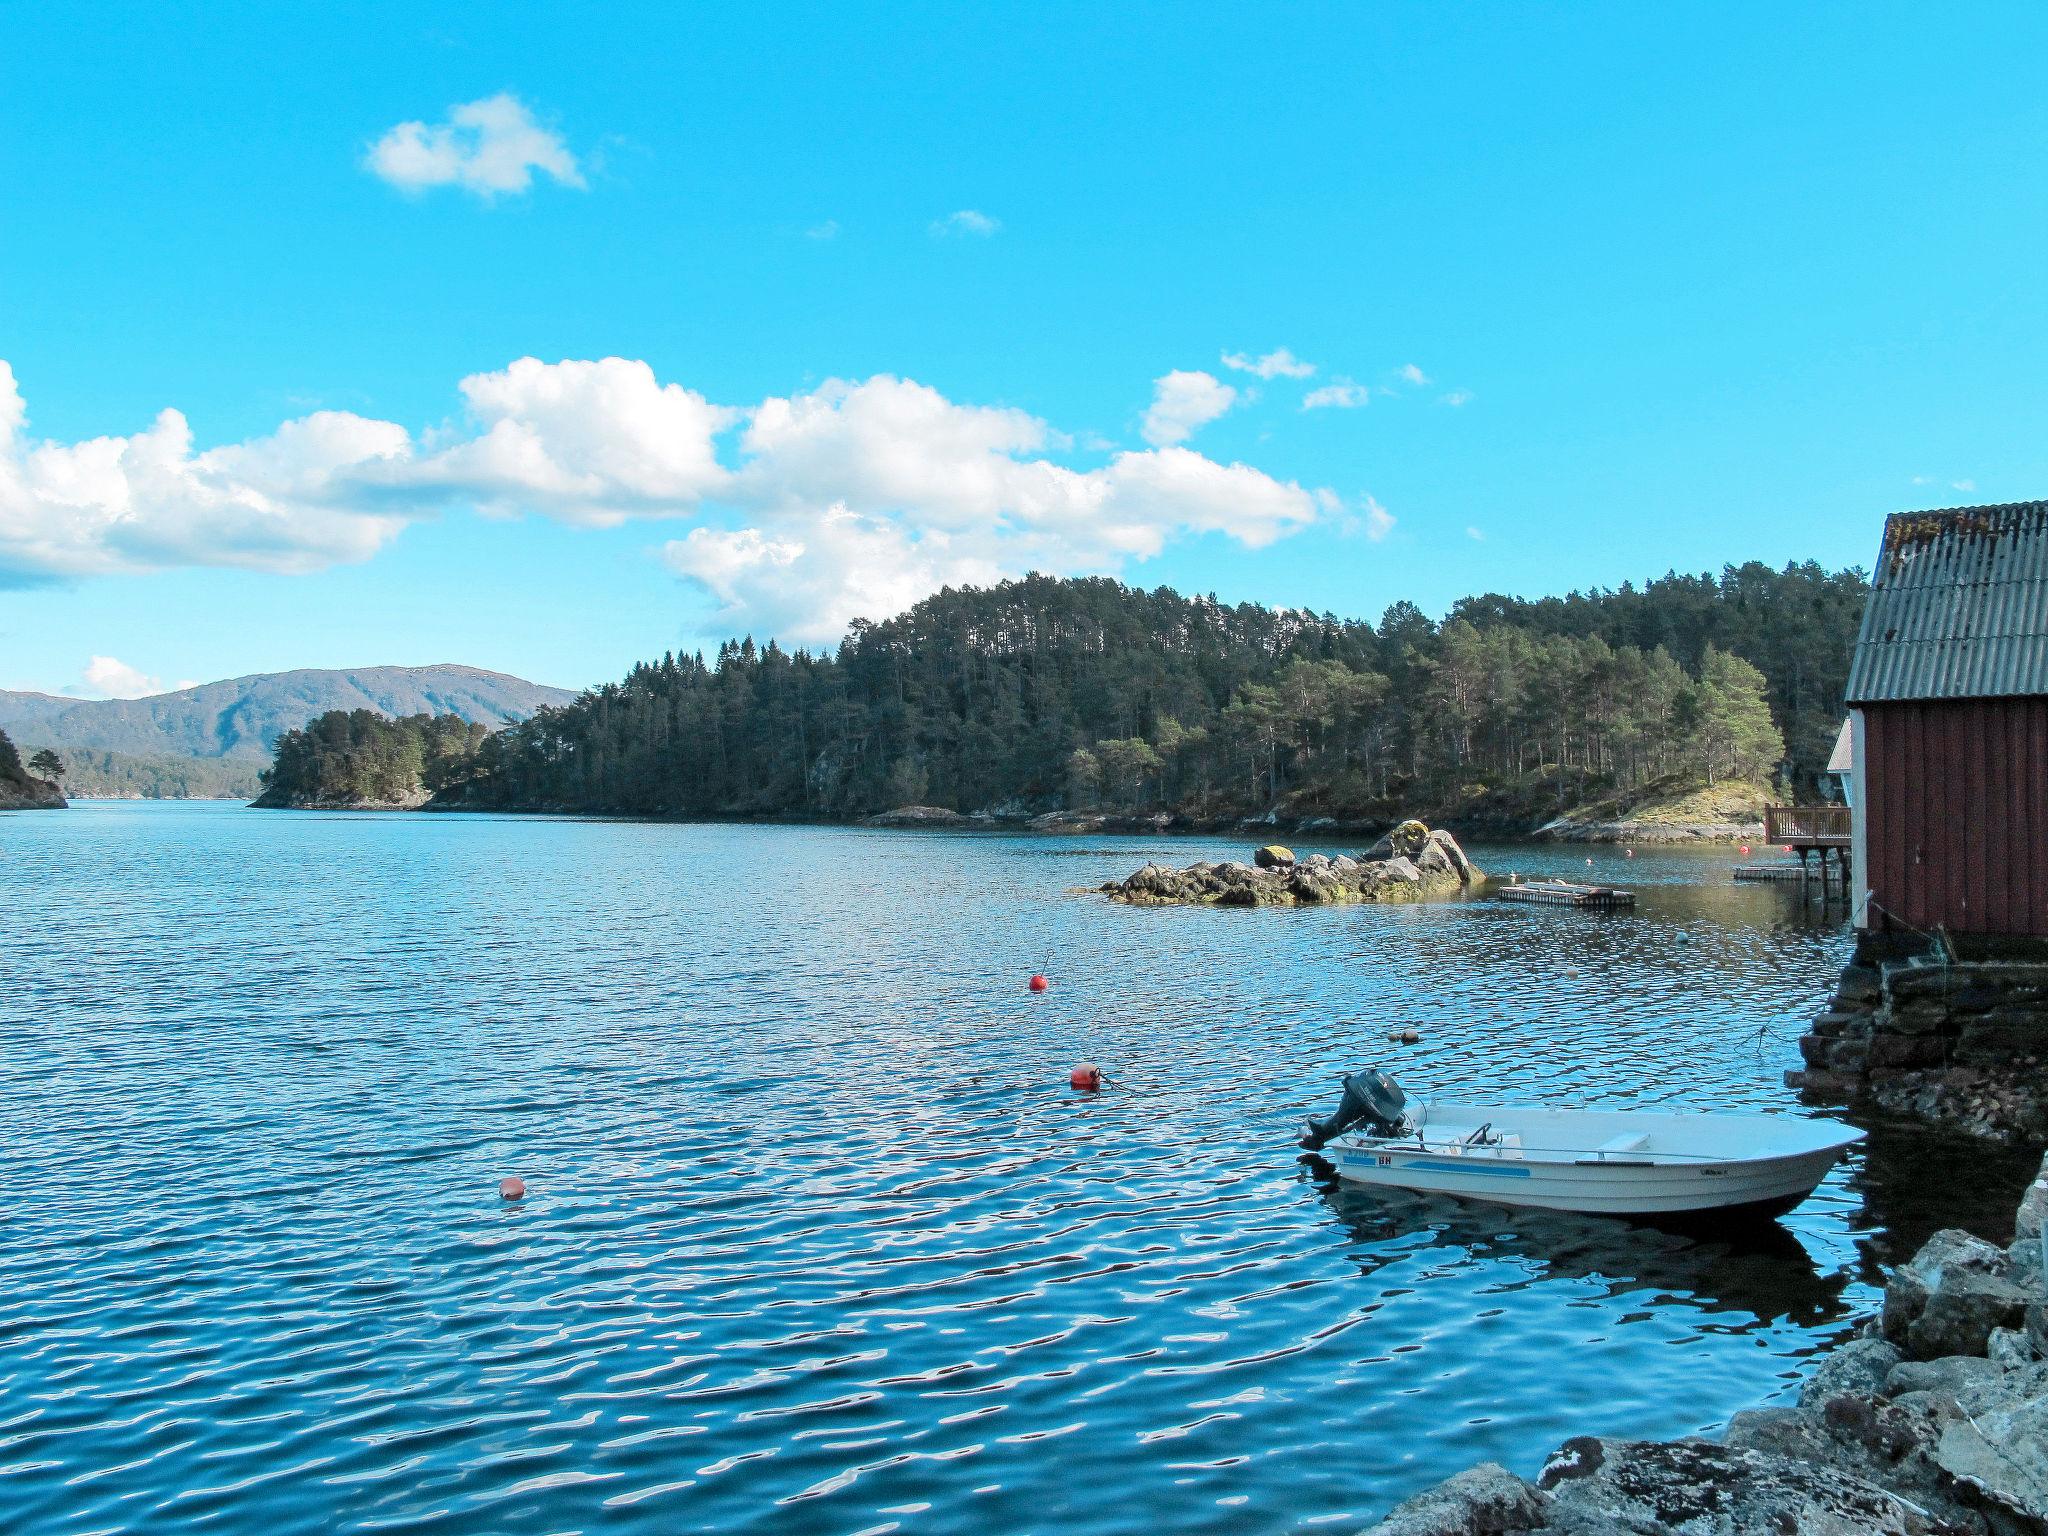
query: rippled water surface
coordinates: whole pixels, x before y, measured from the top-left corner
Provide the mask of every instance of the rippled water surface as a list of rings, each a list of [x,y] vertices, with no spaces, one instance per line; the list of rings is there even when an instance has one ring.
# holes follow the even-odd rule
[[[1598,874],[1642,890],[1636,914],[1603,916],[1484,903],[1297,911],[1128,910],[1076,892],[1146,861],[1243,853],[1239,843],[247,811],[229,806],[92,804],[0,820],[0,1524],[10,1531],[987,1532],[1346,1530],[1482,1456],[1526,1470],[1570,1433],[1683,1434],[1779,1392],[1874,1299],[1872,1264],[1944,1223],[2006,1224],[2026,1171],[1921,1139],[1881,1136],[1795,1214],[1729,1245],[1615,1224],[1334,1190],[1291,1147],[1297,1115],[1329,1102],[1338,1070],[1381,1061],[1413,1088],[1558,1102],[1800,1110],[1780,1084],[1803,1018],[1826,997],[1848,945],[1838,920],[1783,889],[1731,885],[1728,853],[1592,853]],[[1584,875],[1587,850],[1476,849],[1488,867]],[[1068,1092],[1067,1066],[1086,1057],[1111,1074],[1099,1097]],[[528,1180],[524,1203],[497,1198],[504,1174]]]

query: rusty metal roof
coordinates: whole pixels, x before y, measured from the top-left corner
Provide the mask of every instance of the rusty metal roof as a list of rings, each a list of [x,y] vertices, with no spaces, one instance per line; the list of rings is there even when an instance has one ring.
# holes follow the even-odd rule
[[[1846,697],[1851,705],[1897,701],[2048,695],[2048,501],[1954,509],[1889,516],[1851,668]]]

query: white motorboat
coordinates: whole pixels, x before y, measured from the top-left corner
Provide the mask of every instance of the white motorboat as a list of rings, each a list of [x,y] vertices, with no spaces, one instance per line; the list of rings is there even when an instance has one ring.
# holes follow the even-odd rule
[[[1846,1149],[1862,1139],[1864,1132],[1832,1122],[1789,1115],[1574,1110],[1411,1101],[1386,1073],[1367,1071],[1346,1076],[1344,1100],[1335,1114],[1307,1125],[1301,1144],[1325,1158],[1345,1181],[1568,1212],[1663,1217],[1697,1214],[1762,1215],[1786,1212],[1807,1198]]]

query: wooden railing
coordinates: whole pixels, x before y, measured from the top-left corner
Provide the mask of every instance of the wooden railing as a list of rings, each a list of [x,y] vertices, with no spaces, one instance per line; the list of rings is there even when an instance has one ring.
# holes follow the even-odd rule
[[[1768,806],[1765,811],[1766,842],[1794,847],[1847,848],[1851,845],[1852,827],[1852,809],[1844,805],[1820,805],[1816,806]]]

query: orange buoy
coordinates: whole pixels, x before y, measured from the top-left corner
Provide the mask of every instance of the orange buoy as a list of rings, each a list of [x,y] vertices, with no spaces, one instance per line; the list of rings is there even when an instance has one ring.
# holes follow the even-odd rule
[[[526,1187],[522,1179],[516,1176],[510,1176],[500,1181],[499,1192],[503,1199],[517,1201],[526,1195]]]
[[[1100,1069],[1089,1062],[1074,1066],[1070,1073],[1070,1087],[1078,1091],[1096,1091],[1101,1088],[1103,1079]]]
[[[1048,990],[1049,982],[1043,974],[1034,973],[1030,978],[1028,984],[1029,990],[1033,992],[1043,992]]]

